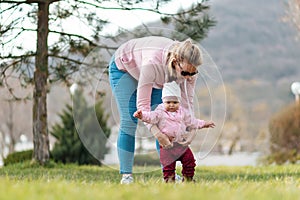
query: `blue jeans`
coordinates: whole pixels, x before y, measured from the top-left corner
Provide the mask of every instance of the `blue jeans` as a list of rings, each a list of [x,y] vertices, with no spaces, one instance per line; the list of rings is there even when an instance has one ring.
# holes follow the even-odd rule
[[[133,113],[137,110],[136,105],[136,101],[137,89],[138,81],[134,79],[131,75],[125,72],[118,69],[114,60],[114,55],[109,64],[109,79],[113,94],[115,97],[119,112],[120,118],[120,129],[119,129],[117,145],[118,150],[118,154],[120,165],[120,174],[128,174],[132,173],[133,163],[134,159],[135,141],[135,136],[137,125],[137,119],[133,117]],[[156,89],[152,88],[151,105],[151,109],[155,108],[158,104],[162,103],[161,97],[162,93],[162,89]],[[159,144],[156,140],[156,148],[159,152]]]

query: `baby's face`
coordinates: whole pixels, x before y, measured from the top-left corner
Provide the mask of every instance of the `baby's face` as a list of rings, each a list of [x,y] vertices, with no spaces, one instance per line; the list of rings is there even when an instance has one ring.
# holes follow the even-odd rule
[[[180,105],[181,104],[177,101],[164,101],[164,104],[166,111],[170,112],[174,112],[178,110]]]

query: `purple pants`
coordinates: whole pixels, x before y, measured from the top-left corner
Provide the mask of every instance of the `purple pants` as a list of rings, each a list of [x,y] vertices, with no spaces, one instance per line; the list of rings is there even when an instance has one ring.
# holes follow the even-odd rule
[[[163,166],[163,176],[165,181],[167,182],[171,181],[175,181],[176,160],[177,161],[181,161],[182,165],[182,173],[183,177],[189,178],[193,178],[196,164],[195,163],[195,159],[193,154],[190,148],[186,146],[183,146],[177,143],[174,143],[172,148],[170,149],[164,149],[160,146],[160,161]]]

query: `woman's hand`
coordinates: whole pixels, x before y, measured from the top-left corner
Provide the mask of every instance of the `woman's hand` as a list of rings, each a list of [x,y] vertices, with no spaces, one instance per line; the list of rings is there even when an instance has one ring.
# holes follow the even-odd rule
[[[177,142],[180,144],[184,146],[187,146],[191,144],[191,143],[194,139],[196,135],[196,131],[197,130],[193,129],[191,131],[187,133],[187,138],[186,136],[185,141],[181,142]]]
[[[165,149],[169,149],[169,148],[173,147],[173,143],[169,140],[168,136],[160,132],[160,131],[156,125],[153,125],[151,129],[150,130],[151,132],[158,141],[161,146]]]

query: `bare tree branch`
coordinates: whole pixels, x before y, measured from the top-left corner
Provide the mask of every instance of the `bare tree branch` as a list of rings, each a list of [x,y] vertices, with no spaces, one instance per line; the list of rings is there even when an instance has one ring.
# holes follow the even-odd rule
[[[0,3],[13,4],[19,5],[21,4],[25,4],[40,3],[46,3],[50,4],[54,2],[61,1],[59,0],[28,0],[22,1],[6,0],[1,0]]]
[[[82,39],[86,41],[91,45],[93,46],[97,46],[97,44],[87,38],[83,36],[82,35],[69,33],[57,31],[51,30],[49,30],[49,33],[55,33],[61,35],[63,35],[71,37],[76,37]]]
[[[29,53],[31,54],[14,55],[4,56],[0,56],[1,59],[22,59],[30,57],[36,56],[36,53]]]
[[[287,4],[287,15],[285,19],[283,20],[288,21],[300,32],[300,0],[289,0]]]
[[[15,4],[5,9],[0,11],[0,14],[4,14],[3,13],[15,8],[19,6],[21,4]],[[0,1],[0,4],[4,2]]]
[[[158,10],[157,7],[153,9],[140,7],[131,7],[131,8],[120,5],[122,7],[105,7],[94,4],[87,2],[79,0],[76,0],[76,2],[84,4],[89,5],[96,8],[106,10],[130,10],[128,11],[134,10],[138,10],[151,12],[156,13],[160,15],[172,16],[174,15],[187,14],[191,12],[190,10],[184,11],[186,10],[182,10],[182,11],[175,14],[169,13],[165,13]]]
[[[47,56],[57,58],[64,60],[67,60],[72,62],[76,64],[81,64],[79,65],[84,64],[86,64],[84,62],[77,60],[69,58],[71,57],[65,56],[61,56],[53,54],[50,54]],[[86,65],[88,65],[87,63]]]
[[[17,1],[5,0],[1,0],[0,3],[14,4],[18,4],[17,5],[28,3],[25,1]]]

